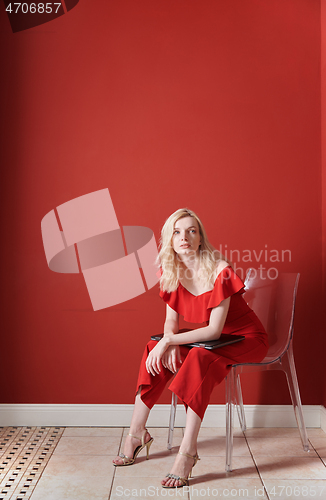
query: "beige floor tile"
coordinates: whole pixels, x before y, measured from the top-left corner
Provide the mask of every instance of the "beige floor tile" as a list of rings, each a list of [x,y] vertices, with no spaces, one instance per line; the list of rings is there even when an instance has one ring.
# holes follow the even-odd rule
[[[198,437],[198,452],[199,456],[225,456],[226,452],[226,441],[225,437],[215,437],[211,438],[209,436],[205,437]],[[233,456],[246,456],[251,457],[250,452],[245,439],[236,436],[233,440]]]
[[[265,480],[264,482],[267,492],[272,499],[283,499],[290,500],[288,499],[305,500],[314,498],[318,499],[322,499],[326,498],[326,480],[291,480],[288,479],[284,480]]]
[[[279,439],[280,438],[300,437],[299,431],[297,427],[285,428],[275,427],[263,428],[248,428],[245,432],[246,437],[256,437],[254,438],[262,437]]]
[[[106,427],[70,427],[66,428],[63,434],[63,437],[86,437],[90,436],[117,437],[122,437],[123,427],[110,427],[112,428]]]
[[[201,459],[193,470],[193,475],[188,488],[179,489],[175,491],[163,489],[160,484],[161,479],[171,470],[185,430],[179,427],[174,429],[173,450],[167,450],[168,429],[152,427],[148,429],[154,440],[150,450],[150,460],[146,460],[146,450],[142,450],[134,465],[126,467],[113,467],[112,460],[119,452],[122,436],[129,432],[128,428],[90,427],[66,428],[32,495],[31,500],[111,500],[133,498],[151,498],[158,499],[174,497],[195,500],[199,498],[230,497],[249,499],[266,498],[261,481],[258,476],[257,467],[272,500],[279,498],[289,499],[326,498],[326,434],[319,428],[306,429],[313,448],[309,454],[303,451],[298,428],[253,428],[246,431],[246,439],[239,428],[234,429],[233,469],[231,473],[225,473],[225,459],[226,449],[225,428],[200,428],[198,444],[198,452]]]
[[[320,428],[307,428],[307,431],[308,437],[318,436],[321,437],[326,437],[326,433]]]
[[[252,459],[248,457],[233,457],[232,464],[233,469],[230,473],[225,472],[225,457],[202,457],[200,461],[199,460],[193,470],[194,477],[201,476],[204,478],[208,475],[217,479],[230,478],[258,478],[258,474],[257,469]]]
[[[309,438],[309,439],[313,447],[321,458],[326,459],[326,437],[318,437],[320,436],[315,437],[313,436]]]
[[[259,498],[266,499],[268,498],[265,493],[263,485],[259,479],[233,478],[221,479],[217,479],[213,476],[211,477],[201,477],[190,480],[189,489],[190,500],[197,500],[200,498],[206,499],[213,498],[233,498],[251,500],[256,500]]]
[[[313,449],[309,452],[304,451],[300,437],[291,437],[293,438],[286,437],[282,438],[276,437],[278,438],[273,439],[269,437],[248,437],[247,440],[250,448],[254,456],[266,455],[271,456],[301,456],[307,458],[316,458],[317,455]]]
[[[150,455],[157,453],[166,453],[164,452],[169,451],[171,450],[167,450],[167,440],[164,438],[155,437],[150,449]],[[182,437],[177,437],[175,436],[172,443],[172,449],[171,451],[176,453],[178,450],[182,441]]]
[[[91,437],[62,437],[54,452],[54,455],[114,455],[118,453],[120,442],[121,441],[119,437],[104,437],[95,436]]]
[[[161,500],[165,498],[176,498],[185,500],[189,500],[189,493],[186,488],[172,489],[163,489],[160,483],[161,478],[151,477],[135,477],[131,478],[123,477],[116,477],[114,480],[110,497],[110,500],[126,500],[130,498],[137,498],[141,500],[144,500],[148,498],[155,500]]]
[[[211,428],[207,427],[201,427],[199,434],[200,437],[225,437],[226,435],[226,431],[225,427],[215,427]],[[240,428],[234,428],[234,429],[233,433],[234,437],[244,437],[242,432]]]
[[[96,477],[72,478],[59,478],[51,476],[43,476],[37,485],[32,495],[32,500],[108,500],[112,481],[111,478]]]
[[[326,468],[322,461],[318,458],[288,457],[283,456],[281,457],[257,456],[255,459],[259,472],[263,479],[326,479]]]
[[[112,477],[114,473],[114,467],[112,463],[114,456],[103,456],[81,455],[53,455],[44,471],[43,476],[70,477],[84,477],[88,476],[95,477]]]

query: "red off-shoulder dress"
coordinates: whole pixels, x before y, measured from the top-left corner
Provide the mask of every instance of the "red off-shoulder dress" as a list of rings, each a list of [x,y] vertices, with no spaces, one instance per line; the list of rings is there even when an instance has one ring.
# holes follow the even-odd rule
[[[206,410],[212,390],[218,384],[224,379],[230,370],[232,364],[248,362],[260,362],[266,355],[268,348],[267,335],[262,324],[256,315],[246,303],[242,295],[244,291],[244,285],[230,265],[222,270],[217,277],[212,290],[196,296],[191,293],[180,284],[176,291],[169,293],[161,291],[160,295],[165,302],[188,322],[208,324],[212,309],[216,307],[224,300],[230,297],[229,309],[222,333],[244,335],[245,339],[238,343],[212,350],[207,350],[203,348],[190,348],[180,345],[182,363],[169,388],[182,400],[186,407],[190,407],[202,419]],[[155,404],[166,384],[173,376],[172,372],[163,367],[161,373],[153,376],[146,371],[145,362],[150,350],[156,345],[156,341],[150,341],[145,349],[140,368],[137,384],[137,391],[141,385],[141,399],[150,409]]]

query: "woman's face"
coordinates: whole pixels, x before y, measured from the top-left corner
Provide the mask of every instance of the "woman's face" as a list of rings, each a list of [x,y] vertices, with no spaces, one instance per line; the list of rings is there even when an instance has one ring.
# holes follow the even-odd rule
[[[196,253],[200,245],[201,241],[200,233],[198,223],[196,219],[190,216],[187,216],[176,221],[174,228],[172,240],[172,245],[175,252],[180,256],[193,254]]]

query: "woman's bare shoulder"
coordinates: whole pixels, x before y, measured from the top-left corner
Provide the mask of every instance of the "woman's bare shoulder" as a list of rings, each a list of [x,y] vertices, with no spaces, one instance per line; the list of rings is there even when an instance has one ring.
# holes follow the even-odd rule
[[[215,280],[217,277],[225,268],[230,266],[230,265],[227,261],[223,260],[219,260],[217,263],[216,269],[215,272]]]

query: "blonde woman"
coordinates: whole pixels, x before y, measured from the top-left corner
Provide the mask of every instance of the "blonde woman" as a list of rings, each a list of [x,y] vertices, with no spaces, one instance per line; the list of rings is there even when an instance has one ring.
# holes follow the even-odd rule
[[[197,438],[201,423],[213,388],[225,378],[232,364],[243,362],[259,362],[265,357],[268,348],[267,335],[260,321],[243,299],[244,286],[242,281],[234,272],[231,266],[209,242],[203,224],[193,211],[186,209],[179,209],[169,217],[162,228],[159,258],[161,267],[160,296],[166,304],[166,317],[164,325],[164,335],[159,342],[151,340],[147,345],[140,366],[134,410],[129,433],[125,440],[123,453],[112,462],[116,466],[124,466],[133,464],[139,452],[146,447],[148,459],[149,449],[153,441],[145,426],[150,410],[158,399],[168,381],[173,378],[169,387],[185,405],[187,412],[185,432],[172,470],[161,482],[164,488],[177,488],[187,485],[191,470],[199,458],[197,452]],[[238,343],[211,350],[200,348],[190,348],[184,345],[192,342],[218,339],[222,333],[245,335],[245,339]],[[188,322],[203,323],[202,327],[187,331],[179,332],[179,314]]]

